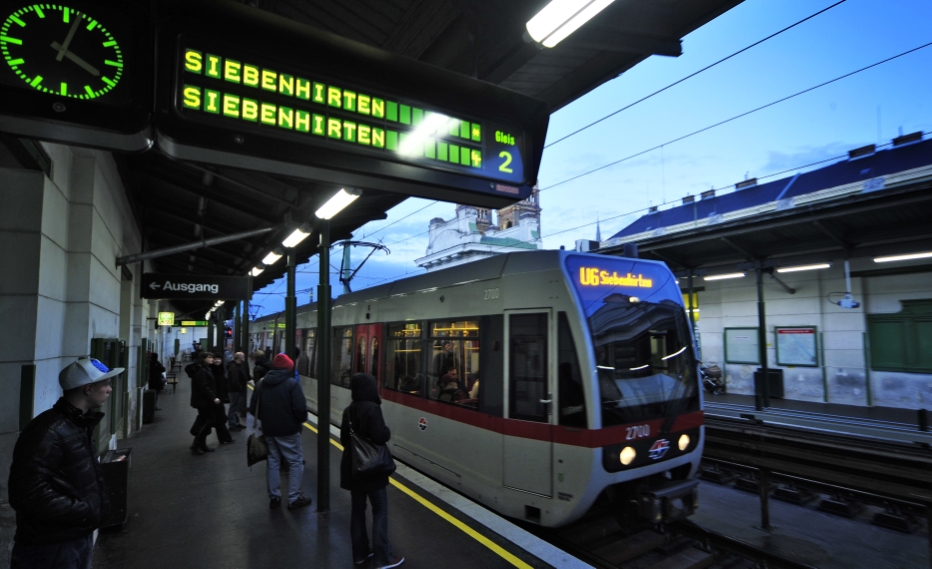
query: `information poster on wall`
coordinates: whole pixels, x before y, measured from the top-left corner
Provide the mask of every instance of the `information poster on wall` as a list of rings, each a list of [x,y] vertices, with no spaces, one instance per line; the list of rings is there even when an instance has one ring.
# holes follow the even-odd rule
[[[818,365],[816,333],[816,327],[776,327],[776,357],[778,365],[814,367]]]
[[[725,359],[727,363],[760,364],[759,352],[758,328],[725,328]]]

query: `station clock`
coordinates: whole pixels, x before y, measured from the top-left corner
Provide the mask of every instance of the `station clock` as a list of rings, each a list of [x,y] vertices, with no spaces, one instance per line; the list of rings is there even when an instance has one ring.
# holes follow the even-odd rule
[[[120,43],[107,26],[108,22],[93,15],[65,5],[51,4],[34,4],[7,14],[0,27],[0,49],[5,63],[25,85],[41,92],[67,98],[86,100],[99,98],[117,88],[124,73],[124,57]]]

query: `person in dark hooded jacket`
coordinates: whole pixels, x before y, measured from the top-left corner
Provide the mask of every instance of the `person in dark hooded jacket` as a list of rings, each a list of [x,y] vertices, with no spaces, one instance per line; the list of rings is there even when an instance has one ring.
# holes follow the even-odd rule
[[[288,510],[310,505],[312,501],[301,493],[304,464],[301,434],[303,424],[307,419],[307,402],[300,384],[293,376],[293,361],[284,354],[277,354],[273,360],[272,368],[257,385],[249,410],[261,423],[263,434],[268,447],[267,470],[267,486],[271,509],[277,509],[281,503],[281,490],[280,469],[283,458],[289,466],[289,487]]]
[[[404,563],[404,558],[393,554],[388,537],[387,487],[389,480],[387,475],[379,475],[363,479],[354,479],[352,475],[352,439],[350,431],[369,440],[377,445],[385,444],[391,439],[391,433],[384,421],[375,378],[370,374],[358,373],[349,378],[353,402],[343,411],[340,439],[344,449],[341,461],[340,484],[342,488],[350,491],[352,504],[351,535],[354,561],[358,566],[373,556],[375,567],[382,569],[396,567]],[[372,533],[372,548],[370,548],[366,527],[366,499],[371,505],[373,514]]]
[[[196,362],[188,365],[185,370],[192,382],[191,407],[198,409],[197,430],[191,449],[195,454],[202,455],[206,452],[216,450],[206,446],[206,439],[212,428],[216,428],[219,441],[223,444],[235,442],[225,424],[225,418],[222,413],[223,409],[221,400],[218,395],[216,381],[212,368],[214,356],[211,352],[199,352]]]

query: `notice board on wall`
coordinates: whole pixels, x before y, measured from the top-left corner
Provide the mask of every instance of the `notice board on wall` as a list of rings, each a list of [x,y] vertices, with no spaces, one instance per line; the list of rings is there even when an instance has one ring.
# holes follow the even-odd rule
[[[726,363],[760,364],[758,334],[758,328],[754,327],[746,328],[725,328],[724,332],[725,342],[725,359]]]
[[[813,326],[803,326],[801,327],[776,327],[776,360],[778,365],[814,367],[818,365],[817,344],[817,328]]]

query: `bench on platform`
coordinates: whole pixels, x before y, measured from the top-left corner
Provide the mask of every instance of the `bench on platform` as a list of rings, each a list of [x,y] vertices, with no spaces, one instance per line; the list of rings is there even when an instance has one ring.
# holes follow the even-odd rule
[[[172,387],[172,393],[175,393],[176,387],[178,383],[177,375],[174,371],[166,372],[167,385]]]

